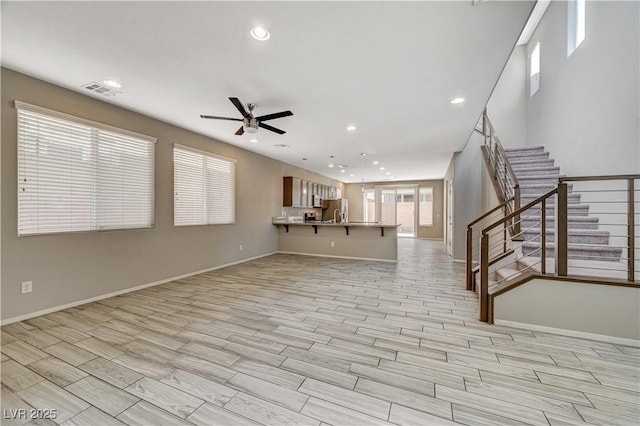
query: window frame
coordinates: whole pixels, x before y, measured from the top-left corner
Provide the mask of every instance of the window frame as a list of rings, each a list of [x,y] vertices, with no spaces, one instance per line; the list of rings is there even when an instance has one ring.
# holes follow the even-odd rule
[[[16,114],[16,189],[18,193],[16,197],[16,230],[18,238],[54,235],[135,230],[155,229],[155,180],[156,150],[157,138],[125,129],[113,126],[54,110],[31,104],[14,99],[13,104]],[[98,164],[96,158],[90,168],[93,177],[89,182],[93,189],[89,196],[91,205],[91,228],[78,230],[68,229],[45,232],[37,232],[21,233],[20,228],[21,219],[20,182],[20,175],[22,171],[20,166],[21,140],[19,118],[19,111],[43,115],[50,119],[66,121],[74,125],[89,127],[91,131],[91,149],[94,154],[98,149],[101,131],[126,137],[153,144],[147,147],[150,151],[150,191],[148,195],[150,218],[149,224],[145,226],[101,227],[98,219],[100,215],[97,186],[99,186],[98,173]]]
[[[173,228],[183,228],[195,226],[205,226],[228,225],[232,225],[236,223],[236,172],[237,160],[207,151],[174,142],[172,154],[173,174]],[[231,196],[232,204],[232,217],[230,222],[213,222],[209,223],[206,218],[204,223],[196,223],[176,224],[176,199],[178,195],[176,191],[176,156],[175,158],[176,149],[186,151],[203,157],[203,159],[208,157],[216,160],[228,162],[232,167],[232,181],[231,188],[232,192]],[[203,201],[204,218],[209,216],[206,211],[208,203],[208,198],[210,194],[205,190]],[[206,167],[204,167],[203,172],[206,176]],[[206,186],[206,182],[203,184]]]
[[[529,56],[529,92],[530,98],[534,96],[540,89],[541,63],[541,43],[538,41],[532,50]],[[537,68],[537,72],[534,74],[534,64]]]

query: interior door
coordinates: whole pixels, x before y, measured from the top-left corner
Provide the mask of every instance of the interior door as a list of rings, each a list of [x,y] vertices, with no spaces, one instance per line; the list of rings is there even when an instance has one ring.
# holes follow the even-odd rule
[[[396,189],[391,189],[377,188],[376,199],[380,201],[376,203],[376,216],[378,221],[389,224],[397,224],[396,205]]]
[[[414,238],[416,235],[416,187],[410,187],[408,188],[396,188],[396,215],[397,223],[400,224],[398,231],[398,237],[405,237]]]

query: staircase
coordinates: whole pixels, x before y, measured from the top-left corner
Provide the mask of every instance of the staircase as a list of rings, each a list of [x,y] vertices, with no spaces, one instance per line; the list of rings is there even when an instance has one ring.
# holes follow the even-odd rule
[[[581,202],[580,194],[572,193],[572,185],[568,185],[568,259],[575,259],[578,263],[591,262],[620,262],[622,254],[622,248],[609,246],[610,236],[609,232],[598,229],[599,218],[589,216],[589,205]],[[505,150],[507,157],[520,184],[521,196],[521,205],[525,205],[557,187],[560,171],[543,147],[510,149]],[[522,254],[526,257],[541,257],[541,218],[540,207],[524,213],[521,217],[521,229],[523,233]],[[546,255],[548,259],[555,256],[553,244],[548,244],[554,242],[554,220],[555,199],[551,197],[546,207],[546,238],[547,242]],[[526,259],[522,262],[527,263]]]

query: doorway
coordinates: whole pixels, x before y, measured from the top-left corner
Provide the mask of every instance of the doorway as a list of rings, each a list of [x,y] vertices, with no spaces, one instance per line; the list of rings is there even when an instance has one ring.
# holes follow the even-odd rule
[[[378,221],[385,223],[399,224],[397,237],[415,238],[417,229],[416,220],[417,216],[416,212],[417,186],[405,186],[401,187],[376,187],[376,216]]]

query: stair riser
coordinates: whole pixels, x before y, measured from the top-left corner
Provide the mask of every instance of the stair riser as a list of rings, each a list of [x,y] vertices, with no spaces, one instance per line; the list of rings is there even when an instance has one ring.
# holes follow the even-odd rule
[[[531,176],[549,176],[559,178],[559,168],[543,169],[535,169],[528,170],[530,169],[516,170],[514,168],[514,171],[519,180]]]
[[[589,212],[589,205],[577,204],[568,204],[568,214],[571,216],[588,216]],[[520,216],[524,216],[528,219],[530,215],[533,216],[531,219],[536,218],[541,218],[540,208],[530,209],[526,211]],[[555,216],[555,206],[551,206],[546,206],[546,216]]]
[[[511,154],[507,154],[507,158],[511,161],[521,162],[532,161],[530,162],[537,161],[549,160],[549,153],[534,153],[532,154],[528,153],[519,155]]]
[[[581,198],[581,194],[568,194],[567,198],[569,204],[580,204]],[[538,196],[529,195],[521,196],[521,201],[520,205],[523,206],[537,199]],[[547,205],[555,205],[555,197],[551,197],[546,200]]]
[[[544,152],[545,147],[543,146],[536,146],[532,147],[513,148],[509,148],[505,149],[506,154],[516,153],[537,152]]]
[[[557,186],[558,182],[558,176],[532,176],[522,177],[517,174],[517,178],[521,186],[532,185],[548,185],[552,187]]]
[[[609,236],[577,235],[568,234],[569,243],[584,244],[605,245],[609,244]],[[526,241],[533,242],[541,243],[541,237],[539,233],[535,233],[525,232],[524,235]],[[555,242],[555,233],[547,233],[546,240],[548,242]]]
[[[510,162],[513,169],[517,174],[518,170],[531,168],[552,167],[554,166],[554,161],[556,160],[550,159],[545,159],[537,161],[533,161],[510,159]]]
[[[554,189],[557,187],[557,182],[554,184],[546,184],[541,186],[533,187],[526,185],[523,186],[523,184],[520,185],[521,195],[529,195],[537,197],[541,196]],[[571,185],[567,185],[568,193],[572,193],[573,186]],[[527,182],[527,184],[532,184],[532,182]]]
[[[571,222],[571,220],[568,224],[568,229],[594,230],[598,230],[598,222]],[[523,220],[521,223],[521,229],[525,229],[533,227],[540,227],[540,221],[528,220]],[[553,219],[546,221],[547,229],[555,229],[555,224]]]

